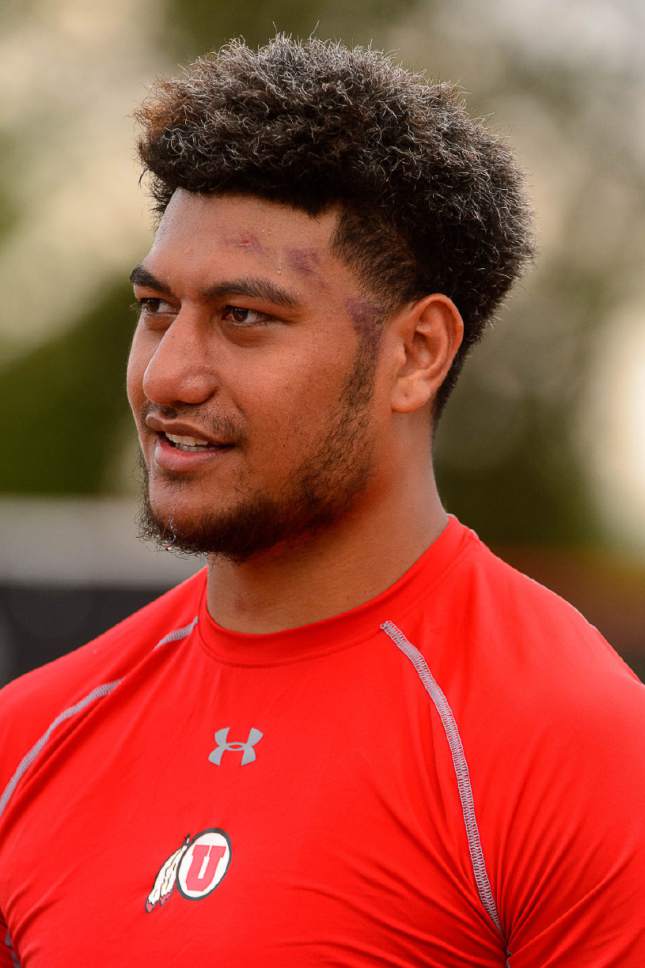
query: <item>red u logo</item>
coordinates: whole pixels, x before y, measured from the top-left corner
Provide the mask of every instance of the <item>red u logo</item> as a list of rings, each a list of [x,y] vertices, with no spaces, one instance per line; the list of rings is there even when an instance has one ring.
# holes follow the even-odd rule
[[[179,891],[185,898],[195,900],[205,897],[221,882],[229,867],[231,856],[230,840],[224,831],[215,828],[204,831],[193,838],[179,863],[176,882]]]
[[[185,876],[185,884],[188,891],[202,893],[208,889],[216,875],[217,867],[226,851],[225,845],[195,843],[190,851],[192,855],[190,865]]]

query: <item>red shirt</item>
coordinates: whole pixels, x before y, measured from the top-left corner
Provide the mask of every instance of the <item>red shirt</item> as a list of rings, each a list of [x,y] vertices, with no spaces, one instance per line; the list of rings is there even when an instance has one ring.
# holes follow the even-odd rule
[[[217,964],[226,968],[368,968],[466,968],[510,965],[514,968],[643,968],[645,961],[645,688],[597,632],[570,605],[502,562],[453,517],[443,534],[391,588],[350,612],[304,627],[258,637],[219,628],[206,611],[204,570],[78,651],[10,683],[0,694],[0,965],[47,968]]]

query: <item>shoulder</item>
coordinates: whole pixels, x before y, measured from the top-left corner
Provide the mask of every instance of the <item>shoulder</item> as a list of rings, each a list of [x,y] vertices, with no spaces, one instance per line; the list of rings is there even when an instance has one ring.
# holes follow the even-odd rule
[[[474,649],[473,660],[494,700],[500,730],[508,735],[506,742],[513,746],[509,731],[515,730],[517,754],[541,745],[536,769],[548,773],[549,762],[554,772],[574,763],[568,758],[574,755],[579,779],[587,766],[590,777],[614,766],[623,771],[630,759],[640,759],[645,736],[645,687],[598,630],[574,606],[484,549],[481,571],[475,582],[480,585],[475,595],[485,599],[486,630],[478,633],[479,648]],[[645,794],[645,770],[641,785]]]
[[[466,659],[495,675],[511,689],[522,685],[522,703],[529,702],[533,692],[542,700],[541,689],[548,689],[552,703],[564,694],[570,700],[587,690],[596,695],[599,689],[604,695],[612,685],[636,696],[645,696],[641,683],[599,631],[571,604],[554,592],[516,569],[497,556],[473,535],[468,554],[463,556],[453,580],[460,585],[459,598],[462,609],[465,637],[468,641]]]
[[[604,756],[623,769],[640,755],[645,736],[645,687],[602,635],[574,606],[497,557],[478,540],[469,554],[463,557],[460,568],[461,640],[453,643],[452,655],[443,662],[448,689],[454,697],[460,721],[478,758],[485,760],[488,745],[493,739],[505,753],[509,769],[514,757],[535,753],[535,772],[563,769],[575,744],[579,776],[586,755],[590,777],[599,770]],[[478,684],[466,694],[463,689],[464,678]],[[499,760],[492,770],[504,772],[503,760]]]
[[[475,746],[483,745],[482,720],[487,721],[489,731],[513,729],[533,734],[537,726],[560,719],[576,723],[580,714],[590,728],[595,721],[600,729],[605,714],[628,721],[633,716],[638,722],[645,713],[645,687],[595,627],[570,603],[496,556],[470,529],[457,524],[459,539],[449,567],[444,570],[440,583],[430,584],[401,617],[403,632],[422,654],[436,680],[446,694],[460,725],[473,736]]]
[[[128,674],[159,642],[189,626],[197,614],[200,598],[205,586],[205,570],[170,590],[83,646],[14,680],[0,690],[0,786],[15,759],[36,743],[53,721],[101,689],[105,690]]]
[[[506,847],[517,837],[518,851],[549,816],[553,832],[571,833],[596,824],[594,837],[620,816],[623,829],[633,828],[645,813],[645,687],[600,633],[571,604],[498,558],[474,536],[450,575],[440,628],[430,628],[424,643],[425,656],[452,709],[463,742],[482,825],[493,843],[505,831]]]
[[[439,670],[463,740],[482,840],[501,915],[518,965],[544,963],[555,947],[573,958],[584,926],[590,940],[604,933],[636,940],[638,913],[645,902],[645,790],[645,687],[598,631],[572,605],[495,556],[476,539],[453,573],[453,618],[457,632],[450,636],[450,656],[440,656]],[[645,955],[645,937],[639,933],[639,951]]]

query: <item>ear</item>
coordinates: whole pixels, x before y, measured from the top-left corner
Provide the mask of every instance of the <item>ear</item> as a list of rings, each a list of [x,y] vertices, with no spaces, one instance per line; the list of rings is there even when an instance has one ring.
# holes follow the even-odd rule
[[[433,294],[405,307],[392,322],[391,332],[396,342],[396,366],[392,388],[391,404],[393,412],[408,413],[419,410],[434,399],[446,375],[463,340],[463,320],[457,308],[450,298],[442,294]]]

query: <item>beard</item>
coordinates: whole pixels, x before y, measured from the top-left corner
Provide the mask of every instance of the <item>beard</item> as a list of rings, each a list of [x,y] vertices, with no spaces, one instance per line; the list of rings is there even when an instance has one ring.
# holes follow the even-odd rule
[[[139,536],[165,549],[189,555],[217,554],[238,564],[276,548],[294,547],[325,531],[349,513],[371,478],[373,466],[373,443],[369,435],[369,404],[372,398],[377,354],[372,340],[362,339],[341,393],[338,406],[320,440],[289,476],[278,497],[257,491],[226,511],[212,510],[191,521],[175,521],[171,513],[163,517],[156,512],[150,501],[148,472],[144,460],[140,458],[143,475],[142,498],[139,516]]]

